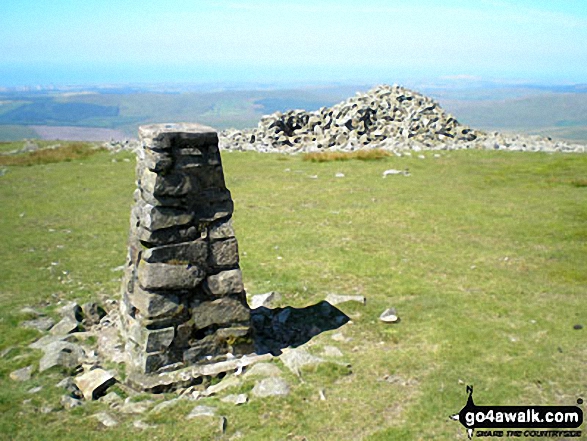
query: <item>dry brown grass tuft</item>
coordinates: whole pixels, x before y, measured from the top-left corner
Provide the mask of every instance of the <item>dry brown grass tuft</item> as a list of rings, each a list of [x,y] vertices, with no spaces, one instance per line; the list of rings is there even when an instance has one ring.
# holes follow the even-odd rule
[[[50,149],[43,149],[32,152],[22,154],[5,156],[0,156],[0,165],[17,166],[28,166],[42,164],[62,162],[67,162],[86,158],[104,149],[95,147],[91,144],[76,142],[58,148]]]
[[[367,161],[372,160],[379,160],[391,156],[390,152],[380,149],[371,149],[367,150],[361,150],[350,152],[317,152],[304,154],[303,161],[320,162],[339,161],[343,161],[355,159]]]

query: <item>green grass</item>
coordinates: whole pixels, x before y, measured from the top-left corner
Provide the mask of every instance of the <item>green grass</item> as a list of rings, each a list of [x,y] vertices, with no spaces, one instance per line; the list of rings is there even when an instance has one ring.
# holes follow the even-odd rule
[[[390,157],[378,161],[312,162],[295,157],[236,152],[223,154],[226,180],[236,205],[234,219],[246,288],[251,294],[276,290],[283,294],[282,304],[300,307],[317,303],[330,293],[366,295],[367,305],[339,305],[353,320],[341,329],[320,334],[308,344],[315,354],[326,344],[339,347],[351,371],[330,363],[302,373],[304,382],[287,373],[293,392],[285,399],[255,399],[235,408],[210,397],[202,403],[215,406],[229,421],[226,435],[219,435],[217,420],[185,420],[195,403],[181,403],[162,414],[142,417],[157,428],[142,432],[132,427],[133,416],[116,415],[123,423],[112,429],[101,429],[90,415],[108,409],[98,402],[70,412],[59,410],[58,373],[34,374],[30,381],[16,384],[7,377],[11,371],[38,361],[41,353],[25,347],[40,334],[17,326],[26,317],[18,311],[27,304],[52,311],[59,299],[89,300],[104,296],[118,297],[121,274],[110,270],[123,264],[134,181],[134,159],[128,154],[111,155],[103,151],[82,160],[24,167],[10,166],[0,181],[0,231],[4,232],[0,248],[0,350],[16,347],[0,360],[0,432],[5,439],[42,439],[159,440],[228,439],[239,430],[245,440],[466,439],[463,427],[447,418],[466,404],[465,384],[473,384],[478,405],[572,405],[587,394],[584,372],[587,353],[585,330],[573,330],[575,324],[587,325],[587,200],[585,155],[473,151],[443,152],[439,159],[424,151],[426,159]],[[378,322],[379,313],[391,305],[397,309],[402,321],[394,326]],[[410,169],[411,176],[381,176],[388,168]],[[237,390],[248,393],[254,384],[250,379]],[[339,342],[330,337],[340,331],[350,340]],[[44,390],[32,396],[26,390],[41,384]],[[37,410],[46,405],[56,408],[45,415]],[[319,400],[319,389],[324,389],[326,401]]]

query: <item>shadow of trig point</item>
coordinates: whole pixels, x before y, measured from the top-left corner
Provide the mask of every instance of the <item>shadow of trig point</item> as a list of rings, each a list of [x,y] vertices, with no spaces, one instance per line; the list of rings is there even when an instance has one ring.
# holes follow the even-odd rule
[[[226,188],[216,132],[211,127],[181,123],[143,126],[139,128],[141,146],[137,156],[137,183],[131,215],[127,262],[123,279],[120,307],[121,329],[125,345],[128,384],[137,389],[154,392],[162,392],[195,384],[204,384],[212,378],[281,353],[281,348],[300,345],[322,331],[341,326],[349,318],[326,302],[303,309],[286,308],[282,310],[257,309],[253,315],[247,303],[239,265],[238,246],[231,223],[233,204],[230,193]]]

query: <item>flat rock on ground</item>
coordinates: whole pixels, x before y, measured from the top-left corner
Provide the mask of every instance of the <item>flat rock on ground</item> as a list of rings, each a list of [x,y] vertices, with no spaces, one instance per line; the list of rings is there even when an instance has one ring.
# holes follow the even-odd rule
[[[98,368],[85,373],[80,376],[75,378],[75,382],[76,384],[82,392],[85,399],[89,401],[96,399],[110,386],[116,382],[114,376],[110,373],[102,369]]]
[[[262,398],[272,396],[284,396],[288,395],[290,391],[289,386],[287,382],[281,378],[277,377],[270,377],[257,381],[253,389],[252,388],[252,393],[254,396]]]

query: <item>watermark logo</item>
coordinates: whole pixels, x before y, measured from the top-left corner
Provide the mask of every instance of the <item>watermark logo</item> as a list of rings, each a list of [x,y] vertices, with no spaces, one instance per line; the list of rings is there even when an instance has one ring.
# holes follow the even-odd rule
[[[581,430],[572,430],[579,428],[583,422],[583,410],[578,406],[476,406],[473,400],[473,386],[467,386],[468,399],[466,404],[459,413],[449,416],[453,420],[458,421],[466,428],[469,439],[474,436],[479,437],[558,437],[577,438],[581,437]],[[583,404],[583,400],[578,398],[577,405]]]

